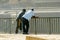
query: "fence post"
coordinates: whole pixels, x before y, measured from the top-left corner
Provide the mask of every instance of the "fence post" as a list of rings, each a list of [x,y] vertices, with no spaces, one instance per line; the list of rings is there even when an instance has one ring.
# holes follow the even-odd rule
[[[49,34],[51,34],[51,27],[50,16],[49,19]]]
[[[35,20],[35,34],[37,34],[36,31],[36,17]]]

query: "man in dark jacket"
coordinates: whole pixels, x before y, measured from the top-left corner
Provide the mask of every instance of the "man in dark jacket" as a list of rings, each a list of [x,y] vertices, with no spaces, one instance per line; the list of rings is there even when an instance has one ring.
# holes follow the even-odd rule
[[[17,21],[17,25],[15,33],[18,33],[18,29],[22,30],[22,21],[21,17],[25,14],[26,10],[27,9],[23,9],[21,13],[19,15],[16,20]]]

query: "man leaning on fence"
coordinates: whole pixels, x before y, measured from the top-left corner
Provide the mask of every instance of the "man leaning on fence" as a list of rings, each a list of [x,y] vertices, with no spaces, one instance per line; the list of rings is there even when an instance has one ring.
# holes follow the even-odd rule
[[[28,10],[22,17],[23,29],[23,34],[28,34],[29,26],[29,21],[32,17],[35,18],[34,11],[33,13],[34,9],[30,9],[32,10]]]
[[[16,20],[17,21],[17,25],[15,33],[17,34],[18,33],[18,29],[22,30],[22,22],[21,17],[25,14],[26,10],[27,9],[23,9],[21,13],[19,15]]]

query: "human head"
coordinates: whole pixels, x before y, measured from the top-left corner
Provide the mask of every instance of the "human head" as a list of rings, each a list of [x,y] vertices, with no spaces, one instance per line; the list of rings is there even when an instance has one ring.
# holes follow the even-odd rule
[[[30,9],[33,11],[34,11],[34,9]]]
[[[26,12],[26,9],[23,9],[23,12]]]

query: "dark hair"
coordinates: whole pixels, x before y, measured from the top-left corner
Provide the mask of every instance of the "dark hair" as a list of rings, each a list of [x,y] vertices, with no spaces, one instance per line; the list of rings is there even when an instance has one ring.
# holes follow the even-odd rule
[[[26,11],[26,9],[23,9],[23,11]]]
[[[34,9],[30,9],[33,11],[34,11]]]

